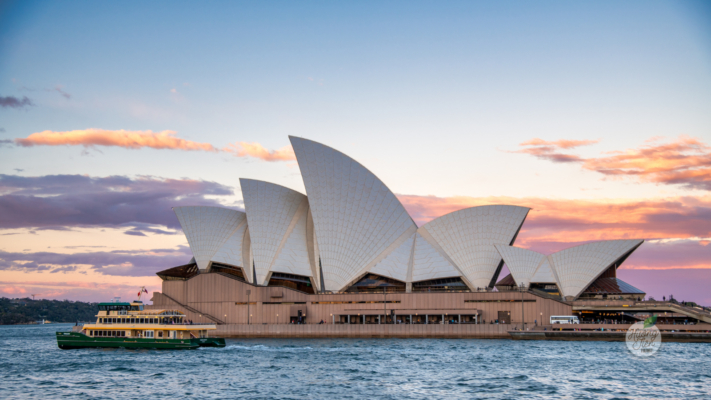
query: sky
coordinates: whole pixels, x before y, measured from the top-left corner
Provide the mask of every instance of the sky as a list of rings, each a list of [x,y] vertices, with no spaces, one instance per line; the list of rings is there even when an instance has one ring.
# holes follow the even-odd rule
[[[346,153],[375,173],[398,197],[419,225],[452,211],[483,204],[513,204],[532,208],[515,245],[548,254],[589,241],[636,238],[647,240],[618,270],[618,277],[658,298],[664,296],[711,305],[711,101],[711,3],[702,1],[654,1],[600,2],[528,1],[190,2],[0,1],[0,296],[98,301],[118,297],[133,299],[139,287],[161,291],[155,272],[188,262],[192,255],[171,206],[214,205],[243,209],[239,177],[269,181],[306,193],[288,135],[310,138]]]

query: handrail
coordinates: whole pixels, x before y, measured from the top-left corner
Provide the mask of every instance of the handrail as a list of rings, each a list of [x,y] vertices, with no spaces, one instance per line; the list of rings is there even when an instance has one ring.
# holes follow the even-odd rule
[[[563,304],[570,305],[570,303],[563,300],[560,297],[552,295],[538,289],[533,289],[529,288],[527,292],[536,296],[551,300],[556,301]]]
[[[170,296],[164,293],[161,294],[166,297],[170,300],[174,302],[188,310],[199,315],[205,316],[207,318],[220,325],[225,324],[225,322],[215,317],[211,316],[211,315],[200,311],[187,305],[181,303],[176,300]]]

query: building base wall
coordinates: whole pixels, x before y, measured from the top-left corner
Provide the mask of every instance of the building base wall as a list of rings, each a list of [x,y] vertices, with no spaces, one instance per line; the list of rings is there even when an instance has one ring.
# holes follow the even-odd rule
[[[509,325],[462,325],[450,324],[428,325],[361,325],[319,324],[295,325],[291,324],[263,325],[226,324],[217,326],[217,332],[211,332],[212,336],[231,338],[435,338],[458,339],[470,338],[491,339],[511,339],[511,335],[507,332],[513,327]]]
[[[512,292],[446,292],[308,294],[287,288],[255,286],[217,273],[206,273],[184,281],[163,281],[163,292],[154,292],[150,308],[157,309],[167,308],[178,309],[186,314],[188,319],[196,323],[215,323],[220,327],[229,326],[235,336],[247,335],[244,327],[264,326],[280,328],[251,328],[254,335],[279,336],[288,331],[288,335],[307,335],[341,337],[505,337],[505,330],[520,326],[523,319],[529,327],[549,320],[551,315],[570,315],[573,309],[570,304],[541,297],[530,293]],[[400,324],[384,323],[394,317]],[[498,320],[501,324],[491,323]]]

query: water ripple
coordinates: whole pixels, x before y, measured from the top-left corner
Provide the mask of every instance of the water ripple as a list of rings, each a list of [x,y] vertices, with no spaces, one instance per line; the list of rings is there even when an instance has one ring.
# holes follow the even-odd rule
[[[285,399],[427,399],[432,398],[469,399],[473,398],[590,399],[710,398],[711,387],[711,344],[665,343],[659,353],[650,359],[636,358],[627,352],[623,342],[521,342],[505,340],[366,339],[271,339],[229,340],[226,348],[206,348],[195,351],[172,351],[109,349],[58,350],[54,334],[55,330],[70,330],[70,326],[0,326],[0,399],[98,398],[127,399],[146,397],[161,399],[196,397],[204,398]]]

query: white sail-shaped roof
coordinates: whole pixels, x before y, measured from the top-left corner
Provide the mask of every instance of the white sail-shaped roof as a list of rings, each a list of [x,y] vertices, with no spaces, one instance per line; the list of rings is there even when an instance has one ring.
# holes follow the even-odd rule
[[[415,234],[414,233],[381,261],[371,268],[369,272],[388,277],[405,282],[407,281],[407,277]]]
[[[511,246],[499,245],[495,245],[495,247],[503,259],[515,281],[519,285],[529,286],[536,271],[546,257],[546,255],[530,250]]]
[[[507,246],[512,245],[519,230],[524,221],[529,209],[525,207],[502,205],[491,205],[468,208],[450,213],[431,221],[420,228],[426,230],[444,250],[469,282],[477,288],[483,288],[489,286],[502,258],[494,246],[498,244]]]
[[[569,248],[550,255],[549,261],[558,279],[561,292],[565,299],[573,299],[578,297],[594,280],[615,263],[642,244],[643,240],[634,239],[632,240],[612,240],[589,243]]]
[[[278,251],[270,271],[306,276],[308,277],[315,276],[312,272],[308,252],[307,229],[308,202],[304,202],[292,220],[292,224],[288,230]]]
[[[416,282],[441,278],[457,277],[462,275],[453,264],[431,244],[418,232],[416,235],[414,252],[413,257],[413,261],[411,281]]]
[[[557,283],[557,280],[550,266],[549,258],[545,257],[541,262],[537,268],[530,282],[533,283]]]
[[[400,202],[384,183],[362,165],[341,152],[311,140],[289,136],[301,171],[309,199],[321,261],[325,291],[340,291],[344,289],[387,250],[392,250],[391,245],[409,231],[416,229],[416,225]]]
[[[244,261],[242,255],[244,236],[247,229],[247,221],[245,217],[237,228],[229,237],[210,260],[210,261],[238,267],[243,267]],[[245,267],[245,274],[247,270]]]
[[[203,206],[186,206],[173,208],[185,234],[194,257],[198,266],[201,270],[206,270],[212,258],[245,219],[245,213],[227,208]]]
[[[303,267],[299,269],[307,272],[303,275],[310,276],[310,270],[306,242],[306,212],[308,208],[308,202],[305,195],[285,187],[267,182],[248,179],[240,179],[241,186],[249,227],[252,254],[256,275],[257,284],[262,285],[267,284],[266,279],[276,262],[279,254],[282,250],[286,250],[283,259],[278,263],[280,270],[289,269],[299,262],[303,262]],[[303,229],[303,232],[294,232],[294,228]],[[295,235],[289,242],[291,234]],[[300,219],[304,221],[300,224],[298,223]],[[292,260],[289,256],[295,256]]]

